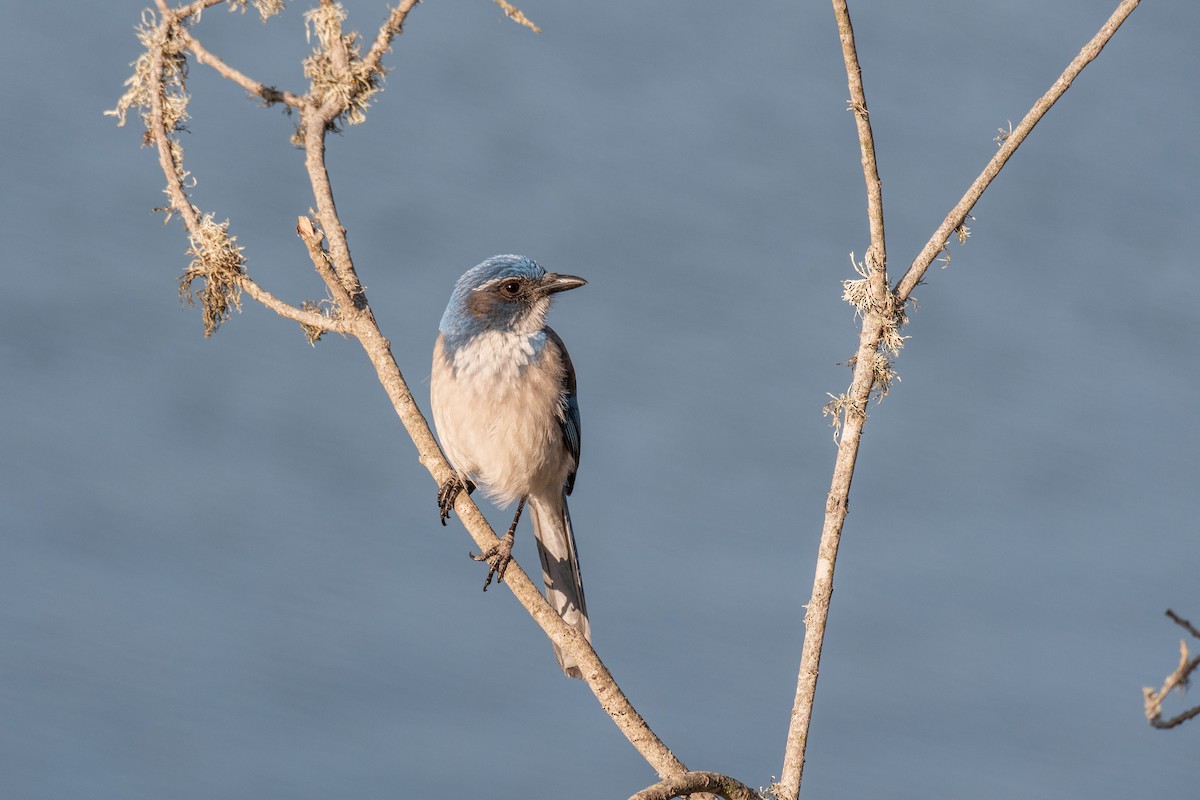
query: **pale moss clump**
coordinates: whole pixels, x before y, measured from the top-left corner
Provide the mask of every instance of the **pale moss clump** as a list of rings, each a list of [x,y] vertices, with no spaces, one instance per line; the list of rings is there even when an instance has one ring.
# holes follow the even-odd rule
[[[280,13],[284,10],[285,4],[283,0],[252,0],[252,4],[258,12],[263,22],[266,22],[270,17]],[[247,0],[229,0],[229,11],[240,11],[244,12],[247,4]]]
[[[189,254],[193,259],[179,280],[180,298],[190,305],[200,304],[203,314],[205,336],[212,335],[234,310],[241,310],[241,280],[244,275],[245,260],[242,247],[236,245],[236,238],[228,233],[229,220],[217,224],[209,213],[203,217],[197,230],[189,236]],[[192,284],[198,279],[203,281],[203,288],[197,293]]]
[[[106,115],[116,117],[119,126],[123,126],[131,109],[137,109],[144,126],[143,145],[150,146],[161,136],[168,140],[167,152],[180,185],[190,182],[190,176],[183,166],[183,150],[174,134],[183,129],[188,118],[189,95],[186,90],[187,64],[185,56],[185,47],[178,20],[162,25],[152,10],[145,10],[136,29],[137,38],[145,49],[132,64],[135,72],[123,83],[127,88],[114,109],[104,111]],[[161,122],[155,123],[156,104],[161,111]]]
[[[871,286],[874,267],[867,263],[857,262],[852,252],[850,256],[853,268],[860,278],[843,280],[843,300],[854,307],[856,319],[875,313],[881,324],[879,344],[871,354],[872,394],[879,401],[889,392],[893,382],[900,379],[893,366],[894,358],[898,355],[908,337],[901,335],[900,330],[908,321],[904,306],[897,302],[895,292],[885,284],[883,297],[876,300]],[[823,415],[831,417],[835,443],[839,438],[843,424],[848,415],[863,413],[854,404],[847,393],[839,395],[828,394],[830,399],[823,408]],[[857,354],[848,361],[852,369],[858,360]]]
[[[302,301],[301,306],[302,310],[319,314],[332,322],[338,318],[338,306],[330,297],[317,302],[306,300]],[[314,347],[328,328],[309,325],[302,322],[300,326],[307,342]]]
[[[303,63],[304,74],[311,82],[311,96],[323,105],[332,99],[338,107],[345,109],[342,113],[348,124],[354,125],[364,123],[371,98],[378,90],[382,69],[373,70],[365,64],[360,56],[360,46],[358,33],[343,34],[342,25],[346,18],[346,11],[340,3],[324,3],[304,13],[306,31],[310,41],[314,34],[319,44]]]
[[[180,130],[188,117],[187,110],[188,96],[185,89],[186,67],[183,40],[179,37],[177,25],[160,25],[153,11],[145,10],[141,22],[136,28],[137,38],[145,49],[133,63],[134,72],[123,84],[128,88],[119,99],[116,107],[104,113],[116,117],[120,126],[124,126],[129,109],[138,109],[148,130],[151,126],[151,117],[156,92],[162,91],[162,105],[163,127],[170,132]],[[161,76],[156,80],[155,72],[156,54],[161,50]]]
[[[829,400],[822,409],[823,416],[831,417],[830,423],[833,430],[834,444],[838,443],[845,416],[855,410],[847,394],[834,395],[827,392]]]
[[[882,302],[882,307],[875,307],[878,303],[873,299],[871,288],[872,267],[856,261],[852,252],[851,257],[852,266],[862,278],[843,280],[843,300],[855,307],[856,317],[863,317],[873,308],[879,315],[882,322],[880,346],[875,355],[872,367],[877,395],[880,400],[889,391],[893,381],[899,379],[892,366],[893,358],[898,355],[908,337],[901,335],[900,330],[908,321],[904,306],[896,304],[895,293],[888,287]]]

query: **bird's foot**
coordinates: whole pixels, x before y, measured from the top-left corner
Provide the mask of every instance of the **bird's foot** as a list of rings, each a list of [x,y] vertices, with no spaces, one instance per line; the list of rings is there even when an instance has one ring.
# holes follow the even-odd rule
[[[511,530],[497,543],[481,554],[468,553],[474,561],[488,561],[490,568],[483,587],[485,593],[494,576],[498,584],[503,582],[505,572],[512,559],[512,550],[515,540],[515,533]]]
[[[469,480],[464,479],[461,475],[456,472],[439,487],[437,498],[442,526],[446,526],[446,522],[450,515],[458,495],[465,489],[469,495],[475,490],[475,484]]]

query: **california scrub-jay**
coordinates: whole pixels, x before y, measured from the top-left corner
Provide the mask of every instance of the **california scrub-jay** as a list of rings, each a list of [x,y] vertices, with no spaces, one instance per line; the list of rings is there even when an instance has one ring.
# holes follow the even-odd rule
[[[431,406],[438,435],[455,474],[440,487],[438,499],[443,526],[460,491],[478,486],[501,508],[518,500],[516,515],[500,543],[474,559],[490,561],[485,590],[495,574],[499,583],[511,558],[515,530],[525,504],[529,504],[548,600],[562,618],[590,640],[590,631],[567,500],[573,488],[580,452],[580,421],[574,369],[562,339],[544,323],[553,294],[586,285],[581,277],[549,273],[528,257],[499,254],[470,269],[458,281],[440,323],[431,372]],[[555,646],[559,662],[567,676],[582,678],[578,665]]]

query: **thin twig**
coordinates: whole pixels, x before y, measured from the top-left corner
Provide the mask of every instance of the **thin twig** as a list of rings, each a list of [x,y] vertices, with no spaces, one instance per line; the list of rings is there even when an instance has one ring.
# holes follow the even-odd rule
[[[1200,639],[1200,632],[1190,621],[1179,616],[1171,609],[1167,609],[1165,613],[1170,619],[1190,633],[1194,637]]]
[[[298,109],[303,107],[304,98],[291,92],[280,90],[251,78],[238,70],[230,66],[206,48],[185,29],[181,29],[179,35],[184,44],[196,57],[197,61],[214,69],[223,77],[237,84],[250,94],[258,96],[267,104],[284,103],[290,107]]]
[[[934,259],[944,248],[951,234],[962,225],[980,197],[1005,164],[1041,119],[1066,91],[1086,66],[1097,57],[1125,20],[1139,4],[1140,0],[1123,0],[1093,38],[1087,43],[1045,94],[1033,106],[1020,123],[1004,140],[998,150],[917,256],[895,289],[897,305],[902,307]]]
[[[505,0],[494,0],[502,9],[505,15],[519,24],[530,29],[535,33],[540,33],[541,29],[524,15],[521,10]]]
[[[1200,705],[1188,709],[1175,716],[1165,720],[1162,717],[1162,705],[1168,695],[1175,689],[1185,690],[1189,684],[1191,676],[1200,666],[1200,656],[1190,658],[1186,640],[1180,640],[1180,660],[1175,670],[1166,677],[1162,687],[1156,691],[1148,686],[1143,689],[1145,715],[1149,724],[1156,729],[1170,729],[1200,715]],[[1196,638],[1200,638],[1200,632],[1189,622],[1168,609],[1166,615]]]
[[[371,48],[363,59],[364,66],[374,73],[381,72],[381,61],[384,54],[390,50],[392,39],[403,32],[403,24],[409,12],[420,0],[404,0],[396,8],[391,11],[388,18],[382,25]]]
[[[283,317],[308,328],[343,334],[349,334],[353,331],[347,323],[335,317],[329,317],[317,312],[299,308],[277,298],[247,276],[243,276],[238,283],[243,290],[259,303]]]

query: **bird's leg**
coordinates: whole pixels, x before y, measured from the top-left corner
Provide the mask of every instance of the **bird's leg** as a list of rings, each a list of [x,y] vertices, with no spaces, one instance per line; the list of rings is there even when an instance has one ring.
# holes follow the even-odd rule
[[[437,498],[440,514],[440,519],[442,526],[446,526],[446,521],[450,515],[458,495],[465,489],[469,496],[475,489],[474,483],[455,472],[439,488]]]
[[[490,568],[482,590],[486,591],[494,575],[498,583],[503,583],[506,568],[513,558],[511,553],[515,540],[515,530],[517,526],[526,502],[527,497],[521,497],[514,518],[508,530],[498,543],[479,555],[469,553],[470,557],[476,561],[489,561]]]

